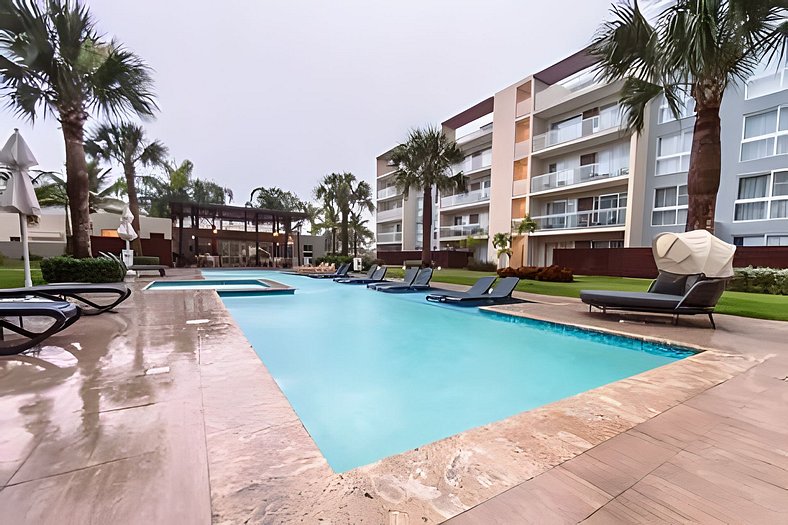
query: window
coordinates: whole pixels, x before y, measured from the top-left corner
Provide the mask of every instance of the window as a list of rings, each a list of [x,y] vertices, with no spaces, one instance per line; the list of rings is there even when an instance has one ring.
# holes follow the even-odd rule
[[[741,161],[746,161],[784,154],[788,154],[788,106],[783,106],[766,112],[750,115],[744,117],[743,136],[741,147]]]
[[[679,106],[679,113],[681,119],[689,117],[694,115],[695,100],[688,94],[684,94],[683,99]],[[676,119],[668,104],[664,96],[660,99],[662,100],[659,110],[658,123],[660,124],[675,121]]]
[[[310,259],[313,255],[313,245],[309,244],[304,244],[303,247],[303,256],[306,257],[310,257]]]
[[[788,89],[788,66],[774,73],[752,78],[746,85],[745,98],[749,100],[755,98],[778,92],[782,90]]]
[[[679,132],[663,136],[658,138],[657,146],[656,175],[661,175],[684,172],[688,171],[690,154],[693,134],[691,130],[685,130]]]
[[[101,233],[100,236],[103,237],[119,237],[118,231],[115,229],[101,229]]]
[[[658,226],[679,225],[686,224],[688,199],[687,185],[680,185],[656,189],[652,214],[652,226]]]
[[[597,249],[602,248],[624,248],[624,240],[611,240],[609,241],[591,241],[591,248]],[[576,245],[577,248],[577,242]]]
[[[766,238],[766,246],[788,246],[788,235],[768,235]]]
[[[735,204],[734,221],[744,221],[788,218],[788,170],[784,170],[756,176],[744,177],[739,180],[738,195]]]

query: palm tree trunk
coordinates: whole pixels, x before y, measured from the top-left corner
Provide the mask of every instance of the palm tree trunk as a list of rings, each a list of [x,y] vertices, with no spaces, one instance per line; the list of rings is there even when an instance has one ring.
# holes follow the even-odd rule
[[[73,255],[78,258],[87,258],[92,257],[91,248],[91,230],[89,207],[89,182],[84,147],[84,126],[86,115],[82,110],[76,110],[61,114],[61,122],[65,145],[67,182],[66,186],[71,216],[73,239]]]
[[[136,255],[143,255],[141,239],[141,230],[139,212],[139,203],[135,185],[136,173],[135,167],[133,162],[126,162],[124,165],[124,170],[127,186],[127,193],[129,201],[129,208],[133,216],[132,226],[137,234],[137,238],[132,243],[132,248]]]
[[[332,254],[336,255],[336,228],[332,228],[331,230],[332,240],[331,246],[332,248]]]
[[[691,150],[690,167],[688,175],[688,213],[686,227],[686,231],[705,229],[713,233],[717,195],[720,186],[721,170],[721,153],[719,104],[698,107]]]
[[[431,266],[431,243],[432,239],[431,235],[432,225],[432,197],[431,186],[426,186],[423,191],[422,229],[422,265],[425,267]]]
[[[341,231],[342,253],[343,256],[348,256],[349,252],[349,210],[342,210],[341,227]]]

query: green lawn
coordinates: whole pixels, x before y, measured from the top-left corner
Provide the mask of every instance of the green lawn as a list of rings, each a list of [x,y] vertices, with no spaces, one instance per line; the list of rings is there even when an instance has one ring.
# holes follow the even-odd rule
[[[643,279],[597,276],[576,276],[573,283],[558,283],[524,280],[519,283],[517,291],[556,296],[578,297],[581,289],[599,289],[629,291],[645,291],[651,283],[651,279]],[[734,292],[725,292],[716,309],[718,313],[765,319],[788,321],[788,296]],[[472,285],[478,278],[493,273],[451,269],[443,269],[434,273],[433,281],[465,285]],[[386,276],[391,278],[402,277],[403,271],[399,268],[389,268]]]
[[[20,260],[15,260],[4,258],[0,263],[0,288],[12,288],[24,286],[24,277],[23,262]],[[39,261],[31,261],[31,275],[34,284],[44,284],[39,267]]]

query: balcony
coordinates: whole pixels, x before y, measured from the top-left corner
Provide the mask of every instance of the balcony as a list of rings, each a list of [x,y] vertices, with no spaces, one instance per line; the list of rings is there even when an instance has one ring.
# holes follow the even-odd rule
[[[626,207],[615,208],[549,215],[534,217],[532,218],[537,224],[537,233],[549,230],[578,229],[622,226],[625,224],[626,212]]]
[[[629,168],[625,166],[612,169],[607,165],[597,164],[590,164],[571,169],[534,176],[531,181],[531,193],[535,193],[590,182],[594,182],[606,179],[625,176],[629,174]]]
[[[489,188],[482,188],[484,189],[470,191],[466,193],[457,194],[441,198],[441,209],[445,208],[462,205],[470,204],[487,201],[489,200],[490,192]]]
[[[528,138],[519,142],[516,142],[514,148],[514,159],[517,160],[523,159],[529,155],[531,151],[531,142]]]
[[[532,100],[530,97],[516,103],[516,114],[515,112],[516,117],[520,117],[528,114],[531,112]]]
[[[445,239],[455,237],[460,237],[464,238],[470,236],[483,236],[487,235],[487,226],[484,225],[478,224],[469,224],[449,226],[442,226],[440,229],[440,235],[441,239]]]
[[[386,232],[384,233],[378,233],[376,241],[378,244],[395,243],[402,243],[402,232]]]
[[[384,199],[400,195],[401,193],[396,186],[391,186],[378,191],[377,196],[378,199]]]
[[[376,218],[377,222],[383,222],[393,220],[402,220],[402,206],[397,208],[386,210],[378,210]]]
[[[583,119],[575,124],[549,131],[545,133],[535,136],[532,141],[532,151],[535,152],[560,144],[586,137],[612,129],[619,127],[622,121],[620,113],[619,106],[615,106],[602,111],[599,115]]]

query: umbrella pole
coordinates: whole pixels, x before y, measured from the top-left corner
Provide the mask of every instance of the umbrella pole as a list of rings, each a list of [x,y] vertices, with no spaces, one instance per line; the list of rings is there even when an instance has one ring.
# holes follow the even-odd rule
[[[24,267],[24,283],[25,287],[31,287],[32,283],[29,254],[28,239],[27,217],[23,214],[19,214],[21,235]]]

